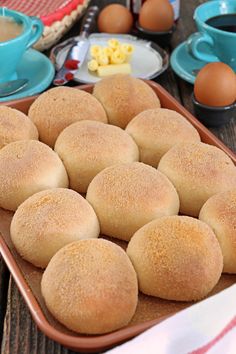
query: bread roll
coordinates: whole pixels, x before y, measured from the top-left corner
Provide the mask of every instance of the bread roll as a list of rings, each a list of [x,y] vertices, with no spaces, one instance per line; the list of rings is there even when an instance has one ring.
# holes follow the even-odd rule
[[[168,177],[175,187],[179,195],[180,201],[180,213],[188,215],[198,217],[201,208],[208,199],[215,194],[232,189],[236,184],[236,168],[230,158],[221,150],[214,146],[206,144],[199,142],[201,143],[184,143],[176,145],[167,152],[161,159],[157,169]]]
[[[140,160],[139,159],[139,152],[137,146],[131,137],[124,131],[121,128],[99,122],[91,121],[81,121],[75,123],[64,129],[57,139],[55,146],[55,150],[59,155],[65,165],[69,178],[71,188],[81,193],[86,193],[88,186],[91,181],[100,171],[109,166],[120,163],[126,163]]]
[[[19,207],[13,217],[10,228],[10,232],[12,241],[19,254],[26,260],[39,267],[45,268],[52,257],[59,249],[66,245],[79,239],[96,238],[99,234],[99,225],[97,217],[94,211],[88,202],[80,195],[72,190],[60,188],[53,188],[55,189],[46,190],[36,193],[23,202]]]
[[[92,334],[101,334],[116,330],[128,324],[135,312],[138,298],[138,292],[137,277],[133,267],[128,257],[123,249],[115,244],[106,240],[100,239],[90,239],[75,242],[66,246],[59,251],[51,260],[43,275],[41,286],[42,294],[49,310],[56,318],[59,321],[71,330],[81,333]]]
[[[198,300],[206,296],[213,288],[217,283],[221,275],[223,264],[223,258],[219,244],[213,232],[208,225],[196,219],[185,216],[170,216],[160,218],[151,222],[144,226],[135,233],[128,245],[127,253],[131,260],[138,276],[139,289],[145,294],[158,297],[169,300],[186,301]]]
[[[31,106],[28,113],[30,118],[38,128],[40,140],[50,146],[53,147],[58,136],[63,129],[75,122],[85,119],[101,121],[105,123],[107,122],[106,114],[101,104],[90,94],[84,91],[78,89],[67,87],[56,87],[45,92],[38,97]]]
[[[133,138],[139,147],[140,155],[140,161],[155,167],[157,167],[161,158],[170,148],[179,143],[184,142],[200,142],[200,137],[198,131],[180,114],[172,110],[160,108],[143,111],[133,118],[125,129]]]
[[[36,140],[24,140],[11,143],[0,150],[0,207],[11,210],[16,210],[19,205],[26,199],[35,193],[47,189],[57,187],[68,187],[68,177],[64,165],[56,153],[46,145]]]
[[[162,216],[178,214],[179,208],[179,199],[176,190],[168,179],[161,173],[152,167],[138,162],[113,166],[105,169],[96,176],[89,185],[86,198],[94,208],[99,220],[102,234],[118,238],[122,240],[129,241],[136,231],[145,224],[152,220]]]
[[[0,106],[0,149],[6,145],[12,142],[20,140],[38,140],[38,132],[36,127],[28,117],[23,113],[15,109],[11,108],[7,106]]]
[[[93,94],[102,104],[107,114],[109,123],[120,127],[125,128],[131,119],[132,119],[139,113],[147,109],[156,108],[160,108],[160,102],[157,96],[150,86],[143,81],[125,74],[116,74],[103,79],[96,83],[94,87]]]
[[[223,260],[224,264],[223,273],[236,273],[236,185],[233,190],[225,192],[212,196],[203,206],[201,210],[199,215],[199,219],[205,222],[212,228],[218,239],[223,255]]]

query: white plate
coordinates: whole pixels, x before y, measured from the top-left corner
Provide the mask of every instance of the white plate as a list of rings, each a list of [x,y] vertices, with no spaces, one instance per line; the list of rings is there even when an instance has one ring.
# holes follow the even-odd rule
[[[134,51],[130,62],[132,70],[131,75],[137,77],[144,79],[151,79],[161,74],[168,66],[168,54],[161,48],[157,45],[149,41],[141,40],[136,37],[129,35],[114,35],[97,33],[89,36],[90,45],[95,45],[107,46],[107,41],[111,38],[117,38],[122,43],[128,43],[134,45]],[[84,62],[74,77],[74,80],[83,83],[95,83],[101,79],[95,74],[90,73],[87,68],[87,63],[91,58],[89,52]],[[55,63],[57,70],[61,67],[65,60],[66,54],[70,47],[71,40],[68,40],[53,48],[51,55],[55,59]],[[79,39],[79,37],[75,37],[74,39]]]

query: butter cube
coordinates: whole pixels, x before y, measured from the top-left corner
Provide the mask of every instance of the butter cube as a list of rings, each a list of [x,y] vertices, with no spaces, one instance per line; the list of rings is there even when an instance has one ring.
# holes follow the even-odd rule
[[[112,75],[120,73],[123,74],[130,74],[131,72],[131,67],[129,63],[126,63],[122,64],[115,64],[100,66],[98,67],[97,72],[98,76],[101,77]]]

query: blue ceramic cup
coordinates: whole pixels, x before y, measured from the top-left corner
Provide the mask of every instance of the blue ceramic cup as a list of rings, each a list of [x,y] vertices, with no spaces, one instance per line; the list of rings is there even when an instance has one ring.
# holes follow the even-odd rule
[[[18,36],[8,41],[0,42],[0,82],[4,82],[16,79],[18,74],[16,73],[17,67],[25,51],[30,47],[41,37],[43,30],[43,25],[40,19],[33,17],[29,17],[23,14],[6,8],[0,7],[0,16],[5,16],[11,18],[18,23],[23,24],[22,33]]]
[[[217,16],[236,13],[236,0],[214,0],[204,3],[197,7],[194,14],[194,18],[199,32],[197,32],[190,36],[187,41],[188,50],[194,57],[202,61],[209,62],[223,62],[231,66],[234,71],[236,71],[236,33],[222,30],[211,26],[206,23],[210,18]],[[206,45],[210,47],[212,54],[207,54],[204,50],[204,46],[206,49]]]

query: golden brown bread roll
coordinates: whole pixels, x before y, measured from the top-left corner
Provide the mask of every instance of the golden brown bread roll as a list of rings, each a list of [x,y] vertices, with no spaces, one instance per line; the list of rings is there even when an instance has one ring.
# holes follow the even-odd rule
[[[42,190],[58,187],[68,187],[68,177],[64,165],[56,153],[46,145],[36,140],[24,140],[11,143],[0,150],[0,207],[11,210],[16,210],[19,205],[26,199],[32,195]]]
[[[223,261],[224,265],[223,272],[228,273],[236,273],[236,185],[233,190],[214,195],[204,204],[201,210],[199,215],[199,219],[205,222],[212,228],[218,239],[223,255]]]
[[[143,81],[125,74],[116,74],[103,79],[96,83],[94,87],[93,94],[102,104],[106,111],[109,123],[120,127],[125,128],[131,119],[132,119],[139,113],[147,109],[156,108],[160,108],[160,102],[157,96],[150,86]]]
[[[128,257],[123,249],[112,242],[102,239],[90,239],[75,242],[66,246],[54,255],[44,273],[42,278],[41,287],[43,297],[49,310],[56,318],[59,321],[71,330],[81,333],[92,334],[101,334],[116,330],[128,324],[135,312],[138,299],[138,292],[137,277],[133,267]]]
[[[62,160],[66,168],[69,178],[71,188],[81,193],[86,193],[88,186],[91,181],[100,171],[109,166],[116,164],[137,161],[139,160],[139,153],[137,145],[131,137],[124,131],[121,128],[99,122],[91,121],[81,121],[75,123],[64,129],[57,139],[55,146],[55,150]]]
[[[163,108],[156,108],[147,110],[140,113],[130,121],[125,130],[133,137],[139,148],[140,154],[140,161],[155,167],[157,167],[162,156],[172,147],[178,143],[187,142],[200,142],[200,137],[198,131],[180,114],[172,110]]]
[[[56,87],[45,92],[38,97],[30,107],[28,114],[30,118],[38,128],[39,136],[40,140],[50,146],[53,147],[58,136],[63,129],[75,122],[85,119],[101,121],[105,123],[107,122],[106,114],[100,102],[92,95],[84,91],[69,87]]]
[[[128,245],[127,252],[134,266],[138,277],[139,289],[145,294],[170,300],[185,301],[199,300],[207,295],[217,283],[220,277],[223,266],[223,259],[220,247],[216,237],[208,225],[196,219],[185,216],[170,216],[160,218],[151,222],[144,226],[135,233]]]
[[[176,145],[172,148],[161,158],[158,169],[168,177],[175,187],[179,195],[180,201],[180,213],[188,215],[198,217],[200,210],[203,205],[212,195],[232,189],[236,184],[236,168],[230,158],[221,150],[214,146],[206,144],[199,142],[201,143],[184,143]]]
[[[45,268],[52,257],[57,251],[67,244],[81,239],[94,238],[98,237],[100,229],[97,217],[91,205],[79,194],[69,189],[59,188],[46,190],[36,193],[23,202],[18,208],[13,217],[10,228],[10,232],[12,241],[19,254],[26,260],[39,267]]]
[[[122,240],[129,241],[136,231],[145,224],[152,220],[162,216],[178,214],[179,208],[179,199],[176,190],[168,179],[161,173],[152,167],[138,162],[111,166],[100,172],[92,181],[89,185],[86,198],[94,208],[99,220],[102,234],[118,238]]]
[[[0,149],[6,145],[12,142],[20,140],[38,140],[38,132],[36,127],[30,119],[23,113],[15,109],[11,108],[7,106],[0,106]]]

